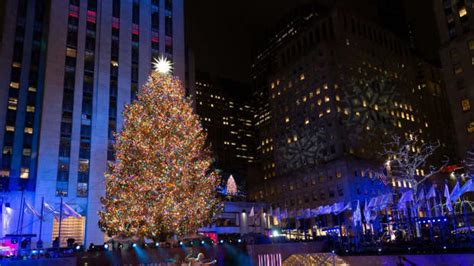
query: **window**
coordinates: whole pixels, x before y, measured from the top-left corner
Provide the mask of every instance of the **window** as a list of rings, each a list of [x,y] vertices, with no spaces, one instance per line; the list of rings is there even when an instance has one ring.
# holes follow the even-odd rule
[[[459,17],[462,18],[467,15],[467,12],[465,7],[461,7],[458,12],[459,12]]]
[[[455,66],[454,64],[453,70],[455,75],[461,75],[463,73],[463,69],[461,65],[460,64],[456,64]]]
[[[29,169],[27,168],[21,168],[20,173],[20,178],[25,179],[27,179],[29,176]]]
[[[469,50],[474,50],[474,39],[472,39],[468,41],[468,44]]]
[[[462,109],[465,112],[470,110],[471,108],[470,104],[470,100],[468,99],[464,99],[461,101]]]
[[[474,133],[474,122],[469,122],[468,127],[467,125],[467,129],[468,133]],[[4,153],[5,155],[5,151],[4,149]]]

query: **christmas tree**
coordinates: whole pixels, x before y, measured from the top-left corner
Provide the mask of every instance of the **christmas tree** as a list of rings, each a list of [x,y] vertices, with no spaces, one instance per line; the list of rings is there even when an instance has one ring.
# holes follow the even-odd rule
[[[228,196],[233,196],[237,195],[237,188],[236,183],[232,175],[230,175],[227,181],[226,186],[226,192]]]
[[[111,164],[106,174],[106,196],[101,199],[104,208],[99,214],[100,218],[99,227],[110,236],[133,237],[131,236],[144,237],[155,240],[163,236],[176,235],[180,236],[193,233],[200,227],[209,223],[217,210],[218,200],[214,192],[219,180],[217,173],[210,170],[212,159],[210,152],[205,146],[206,134],[201,126],[199,118],[193,111],[190,100],[185,97],[184,89],[180,81],[168,74],[169,64],[161,59],[156,65],[158,71],[153,72],[148,81],[142,88],[134,102],[125,107],[122,131],[116,135],[116,162]]]

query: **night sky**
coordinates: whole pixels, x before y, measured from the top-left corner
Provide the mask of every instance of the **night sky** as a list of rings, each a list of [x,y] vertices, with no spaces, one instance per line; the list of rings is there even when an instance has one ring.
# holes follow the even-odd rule
[[[264,33],[269,31],[279,18],[300,4],[310,2],[306,0],[250,0],[234,1],[212,0],[186,0],[185,5],[186,33],[187,43],[194,52],[197,71],[209,72],[223,77],[245,82],[250,82],[250,68],[252,61],[253,48],[261,44]]]

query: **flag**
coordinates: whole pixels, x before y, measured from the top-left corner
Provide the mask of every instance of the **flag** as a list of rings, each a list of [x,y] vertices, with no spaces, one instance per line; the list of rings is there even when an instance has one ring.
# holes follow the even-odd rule
[[[376,201],[377,203],[377,197],[373,197],[375,198],[371,198],[369,202],[367,207],[371,209],[376,207],[377,206]]]
[[[46,202],[44,202],[43,207],[44,207],[44,211],[48,212],[49,213],[53,214],[53,217],[57,220],[59,220],[59,212],[54,209],[51,205]]]
[[[281,221],[281,217],[280,208],[278,208],[280,207],[276,208],[275,212],[275,216],[276,216],[278,221]]]
[[[25,200],[25,205],[24,212],[34,216],[40,219],[42,219],[41,214],[29,204]]]
[[[429,191],[426,196],[427,199],[434,198],[436,198],[436,193],[434,185],[432,185]]]
[[[354,226],[357,226],[358,223],[361,222],[361,213],[359,201],[357,201],[357,205],[356,209],[353,214],[353,220]]]
[[[342,202],[337,202],[339,203],[334,203],[331,207],[331,213],[338,214],[343,211],[344,205],[344,203]]]
[[[446,199],[446,207],[450,213],[453,209],[451,203],[450,195],[448,186],[449,185],[445,184],[444,196]]]
[[[460,197],[461,193],[461,191],[459,181],[458,181],[455,186],[451,192],[450,196],[450,200],[453,202],[456,202],[459,197]]]
[[[332,209],[330,205],[326,205],[322,206],[321,214],[330,214]]]
[[[351,204],[352,203],[348,202],[341,211],[352,210]]]
[[[252,207],[250,213],[249,212],[249,217],[251,217],[255,216],[254,209],[254,207]]]
[[[309,208],[308,208],[304,210],[304,217],[307,218],[311,217],[311,212]]]
[[[364,209],[364,217],[366,221],[366,222],[370,222],[371,216],[370,218],[371,214],[370,210],[368,206],[367,200],[365,200]]]
[[[72,207],[65,203],[64,202],[62,207],[63,209],[63,214],[62,212],[63,219],[69,217],[81,218],[82,216],[73,209]]]
[[[468,179],[470,180],[466,181],[464,185],[462,186],[461,191],[461,195],[467,192],[474,191],[474,187],[473,184],[472,179]]]
[[[424,190],[422,187],[421,190],[418,195],[418,201],[422,201],[425,200],[425,195]]]
[[[273,210],[272,205],[271,207],[270,205],[269,216],[273,216]]]
[[[400,209],[404,209],[406,206],[406,202],[411,201],[413,201],[413,190],[406,190],[402,195],[399,200],[398,207]]]

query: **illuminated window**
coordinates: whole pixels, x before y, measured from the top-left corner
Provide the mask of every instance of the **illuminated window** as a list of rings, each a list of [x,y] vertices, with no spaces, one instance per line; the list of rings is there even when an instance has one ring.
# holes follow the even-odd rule
[[[12,146],[4,146],[3,150],[3,154],[12,154]]]
[[[288,123],[290,121],[289,117],[286,117],[285,119],[285,123]]]
[[[328,84],[327,83],[323,85],[324,89],[327,90],[328,88]]]
[[[294,135],[293,138],[294,141],[297,141],[298,139],[297,135]]]
[[[11,88],[19,89],[19,83],[17,82],[11,82],[10,85]]]
[[[77,54],[76,49],[71,48],[67,48],[66,51],[66,56],[75,58]]]
[[[304,80],[305,78],[304,74],[301,74],[299,78],[300,80]]]
[[[23,156],[31,156],[31,149],[25,148],[23,150]]]
[[[28,111],[26,112],[34,112],[35,111],[35,107],[33,106],[27,106],[26,110]]]
[[[20,173],[20,178],[25,179],[27,179],[29,176],[29,169],[27,168],[21,168]]]
[[[468,44],[469,50],[474,50],[474,39],[470,40],[469,39]]]
[[[10,173],[10,171],[6,170],[0,170],[0,177],[9,177]]]
[[[468,134],[469,133],[474,133],[474,122],[470,122],[467,127]],[[4,152],[5,154],[5,149]]]
[[[8,126],[7,124],[6,129],[6,131],[12,132],[16,131],[15,130],[14,126]]]
[[[464,111],[469,111],[471,108],[470,104],[470,100],[468,99],[463,99],[461,102],[463,112]]]
[[[309,119],[305,119],[305,123],[306,125],[310,123]]]
[[[329,102],[330,100],[331,99],[327,96],[325,96],[325,102]]]
[[[467,15],[467,12],[465,7],[463,7],[459,9],[459,17],[461,18]]]
[[[36,92],[37,91],[35,87],[29,87],[28,90],[30,92]]]
[[[338,95],[335,96],[336,101],[340,101],[340,96]]]
[[[317,88],[316,91],[316,95],[319,95],[321,91],[320,88]]]
[[[457,75],[461,75],[463,73],[463,69],[460,64],[456,64],[453,68],[454,74]]]

